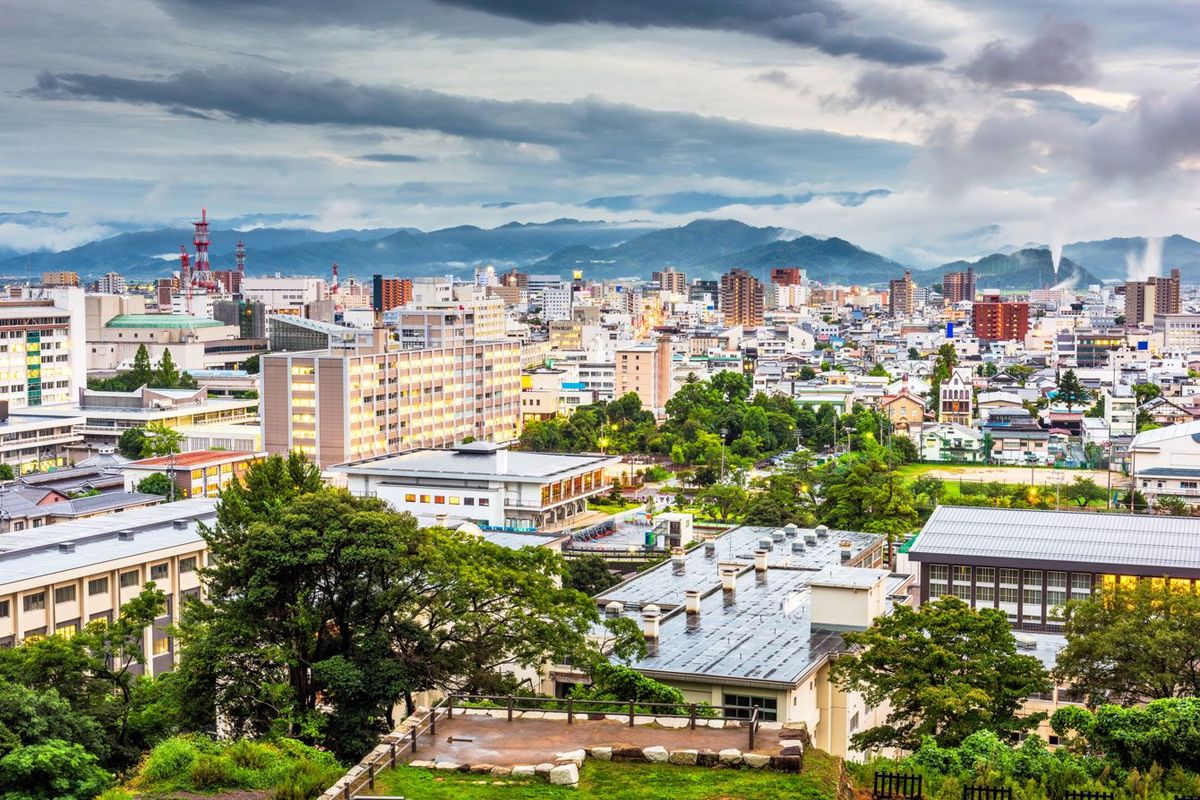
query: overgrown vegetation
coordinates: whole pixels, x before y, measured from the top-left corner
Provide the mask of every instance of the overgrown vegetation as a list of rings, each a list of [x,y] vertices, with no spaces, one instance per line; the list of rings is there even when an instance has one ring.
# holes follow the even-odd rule
[[[187,372],[181,372],[172,357],[169,349],[165,349],[157,364],[152,366],[147,347],[142,343],[135,354],[132,368],[107,378],[88,378],[88,388],[97,391],[131,392],[143,386],[155,389],[197,389],[198,385],[194,378]]]

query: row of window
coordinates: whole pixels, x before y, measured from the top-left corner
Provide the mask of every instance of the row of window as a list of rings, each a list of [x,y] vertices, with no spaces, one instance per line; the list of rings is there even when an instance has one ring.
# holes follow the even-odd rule
[[[46,601],[45,591],[23,596],[23,609],[27,612],[45,609]],[[77,597],[75,584],[54,588],[54,603],[63,603],[74,602]],[[108,593],[109,589],[109,580],[107,576],[88,580],[87,585],[88,596]],[[119,574],[119,584],[121,588],[138,587],[140,580],[140,570],[129,570]],[[169,564],[163,563],[150,566],[150,579],[156,581],[165,580],[169,575]],[[179,570],[181,574],[193,572],[197,566],[197,557],[191,556],[179,560]],[[9,600],[1,600],[0,605],[0,618],[7,618],[11,612]]]
[[[477,498],[468,496],[461,497],[457,496],[436,495],[420,494],[419,502],[424,503],[473,506],[477,505],[483,507],[490,506],[490,498],[484,497]],[[411,503],[418,502],[418,495],[414,493],[406,493],[405,501]]]

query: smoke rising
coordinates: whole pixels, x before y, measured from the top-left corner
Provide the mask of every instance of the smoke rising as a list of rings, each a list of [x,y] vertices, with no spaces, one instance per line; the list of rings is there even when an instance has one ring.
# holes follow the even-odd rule
[[[1160,276],[1162,264],[1163,241],[1162,237],[1147,237],[1146,246],[1141,258],[1132,250],[1126,254],[1127,280],[1132,281],[1144,281],[1151,277]]]

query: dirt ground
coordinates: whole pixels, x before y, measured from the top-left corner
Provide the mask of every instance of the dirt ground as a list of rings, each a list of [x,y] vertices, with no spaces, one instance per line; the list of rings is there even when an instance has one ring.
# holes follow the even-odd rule
[[[993,466],[989,467],[962,467],[948,466],[921,470],[919,475],[927,475],[949,481],[960,480],[967,482],[988,482],[995,481],[1005,483],[1030,485],[1031,475],[1035,484],[1052,486],[1058,483],[1065,485],[1072,482],[1078,477],[1090,478],[1103,488],[1109,486],[1109,474],[1103,470],[1053,469],[1014,466],[1010,467]],[[1118,472],[1113,472],[1111,476],[1111,486],[1115,488],[1125,487],[1128,483],[1128,477]]]

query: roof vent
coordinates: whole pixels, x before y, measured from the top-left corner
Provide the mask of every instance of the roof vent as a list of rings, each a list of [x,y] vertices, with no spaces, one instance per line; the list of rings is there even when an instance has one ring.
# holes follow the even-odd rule
[[[707,558],[715,557],[716,551],[716,543],[710,540],[705,542],[704,547],[704,553]]]
[[[619,617],[624,611],[624,607],[622,603],[618,601],[612,601],[605,605],[605,612],[608,617]]]
[[[73,542],[63,542],[58,544],[58,550],[60,553],[67,554],[74,553],[76,549],[76,544]]]
[[[182,519],[177,519],[172,522],[173,528],[180,530],[187,529],[188,525],[188,520]]]
[[[798,539],[793,541],[791,545],[791,549],[793,553],[804,553],[806,549],[803,541]]]
[[[758,541],[758,549],[769,551],[773,548],[773,540],[769,537],[761,537]]]
[[[810,546],[816,546],[817,542],[817,536],[815,532],[805,533],[804,539],[805,543]]]
[[[784,541],[785,537],[785,532],[781,529],[777,529],[772,532],[771,537],[773,541],[777,543]]]
[[[118,532],[118,541],[132,541],[134,538],[134,531],[130,530],[122,530]]]
[[[1016,635],[1015,638],[1018,649],[1032,651],[1037,649],[1037,640],[1033,637],[1025,635]]]
[[[829,532],[829,528],[824,525],[820,525],[815,528],[816,536],[823,539],[828,538]]]
[[[788,524],[784,526],[784,531],[787,538],[795,538],[798,534],[798,528],[796,524],[792,523],[788,523]]]

